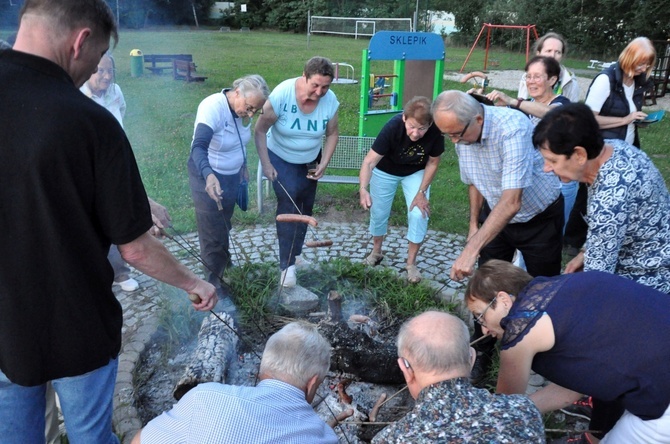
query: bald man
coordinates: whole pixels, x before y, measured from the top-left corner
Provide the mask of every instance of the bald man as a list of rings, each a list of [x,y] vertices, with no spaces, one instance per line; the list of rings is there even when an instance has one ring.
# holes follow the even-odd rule
[[[415,408],[400,420],[384,429],[373,438],[373,444],[411,442],[415,444],[458,441],[479,442],[506,442],[545,443],[545,438],[542,420],[539,412],[528,397],[519,395],[498,395],[472,386],[469,379],[470,371],[475,359],[475,351],[469,345],[469,332],[464,322],[451,314],[435,311],[428,311],[409,320],[402,327],[397,338],[398,364],[405,377],[410,394],[416,401]]]

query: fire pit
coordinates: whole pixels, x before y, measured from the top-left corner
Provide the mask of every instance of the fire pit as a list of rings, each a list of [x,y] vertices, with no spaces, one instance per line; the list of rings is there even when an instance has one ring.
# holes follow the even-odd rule
[[[195,314],[182,295],[164,296],[172,301],[161,305],[170,313],[163,313],[159,328],[141,357],[135,374],[136,405],[142,424],[170,408],[176,401],[174,394],[183,395],[188,387],[175,390],[181,380],[187,379],[187,385],[216,379],[224,368],[226,373],[219,382],[240,385],[255,385],[261,355],[266,338],[287,323],[299,318],[315,323],[333,347],[330,373],[318,391],[313,406],[323,420],[330,420],[345,410],[353,409],[355,414],[335,429],[342,442],[368,442],[385,424],[404,416],[414,403],[404,387],[404,380],[396,364],[397,354],[395,343],[397,332],[404,319],[416,311],[431,307],[455,311],[459,305],[454,302],[440,302],[439,292],[427,285],[410,287],[390,270],[374,270],[346,261],[337,260],[299,271],[300,283],[318,296],[319,306],[312,311],[300,313],[290,311],[283,303],[281,292],[276,292],[276,267],[260,265],[246,265],[239,267],[231,278],[234,294],[245,294],[245,299],[236,301],[238,308],[242,313],[241,326],[236,329],[239,336],[226,332],[219,320],[208,314]],[[215,369],[198,381],[190,369],[194,362],[203,362],[203,355],[218,356],[215,360],[225,363],[209,366]],[[220,344],[224,342],[230,345],[229,351],[197,350],[205,344]],[[265,292],[256,292],[255,287],[264,288],[267,282],[275,283]],[[218,341],[211,339],[214,335],[229,338]],[[402,295],[395,299],[384,294]],[[183,318],[190,309],[190,319]],[[251,318],[250,313],[261,314]],[[225,314],[217,313],[225,319]]]

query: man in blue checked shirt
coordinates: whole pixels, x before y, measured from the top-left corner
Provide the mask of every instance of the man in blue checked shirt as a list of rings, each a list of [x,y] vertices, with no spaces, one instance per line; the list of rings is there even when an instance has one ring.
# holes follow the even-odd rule
[[[533,127],[526,115],[516,109],[481,105],[472,95],[453,90],[442,92],[434,101],[432,108],[434,121],[443,134],[453,142],[458,156],[461,179],[469,187],[470,212],[468,237],[465,247],[452,266],[450,278],[459,281],[472,274],[477,260],[480,265],[491,259],[512,260],[516,249],[523,254],[528,273],[534,276],[552,276],[560,274],[562,249],[563,199],[558,178],[543,171],[543,158],[534,148],[532,141]],[[483,357],[473,370],[473,382],[484,376],[488,354],[484,353]],[[484,340],[477,351],[484,352],[493,349],[494,341]],[[474,340],[482,335],[480,326],[475,325]]]
[[[338,439],[332,428],[318,416],[310,405],[320,384],[324,380],[329,368],[331,348],[327,340],[323,338],[314,325],[303,322],[294,322],[287,325],[269,338],[261,360],[258,385],[254,387],[229,385],[217,383],[203,383],[192,389],[169,411],[162,414],[148,423],[133,439],[132,444],[165,444],[190,442],[205,443],[274,443],[315,444],[337,443]]]

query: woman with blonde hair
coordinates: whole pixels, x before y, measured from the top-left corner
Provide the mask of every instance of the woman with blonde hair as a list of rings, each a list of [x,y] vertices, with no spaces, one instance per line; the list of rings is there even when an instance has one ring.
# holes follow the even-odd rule
[[[649,78],[656,61],[656,51],[651,41],[645,37],[638,37],[631,41],[621,53],[616,63],[605,69],[595,77],[587,93],[585,102],[595,113],[603,139],[621,139],[639,148],[640,144],[635,122],[645,119],[647,115],[641,111],[644,95],[653,85]]]

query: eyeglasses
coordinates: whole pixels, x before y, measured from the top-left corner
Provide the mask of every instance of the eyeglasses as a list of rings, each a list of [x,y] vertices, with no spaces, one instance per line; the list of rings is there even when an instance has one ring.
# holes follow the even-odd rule
[[[427,131],[432,125],[432,123],[428,125],[420,127],[415,127],[409,124],[407,124],[407,128],[412,131],[415,130],[422,133]]]
[[[639,70],[646,70],[652,65],[648,64],[642,64],[640,65],[639,65],[634,69]]]
[[[461,132],[457,134],[455,133],[443,133],[443,136],[446,136],[452,139],[456,139],[461,140],[463,136],[468,129],[471,122],[471,119],[465,126]]]
[[[496,300],[495,296],[489,303],[479,316],[477,316],[474,320],[474,322],[480,325],[485,326],[484,322],[482,320],[486,312],[492,305]]]
[[[263,108],[256,108],[250,105],[245,101],[246,108],[246,112],[252,116],[258,114],[258,115],[262,115],[263,113]]]
[[[530,76],[526,76],[526,81],[529,82],[538,82],[546,80],[548,77],[545,75],[534,75]]]
[[[115,75],[115,69],[111,68],[112,69],[97,68],[97,73],[101,75],[109,74],[110,75]]]

